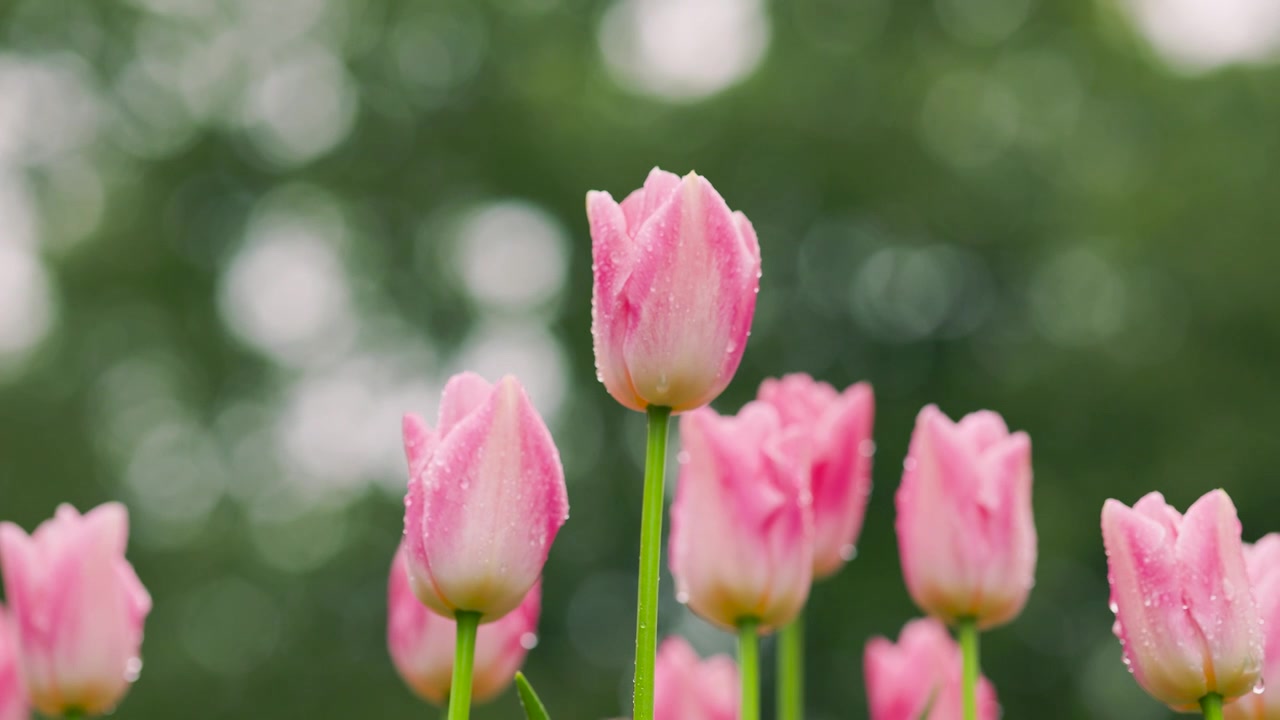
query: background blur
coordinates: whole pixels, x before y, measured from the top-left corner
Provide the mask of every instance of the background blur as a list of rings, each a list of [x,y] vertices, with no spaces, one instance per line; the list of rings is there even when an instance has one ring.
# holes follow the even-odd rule
[[[540,642],[525,669],[560,720],[623,715],[629,695],[644,419],[614,404],[594,379],[589,331],[590,251],[582,199],[589,188],[624,196],[654,167],[702,173],[758,227],[765,271],[751,346],[719,409],[734,411],[766,376],[804,370],[841,386],[869,378],[878,395],[876,487],[857,560],[813,593],[809,692],[812,719],[865,717],[860,654],[868,636],[896,633],[915,612],[899,578],[891,503],[914,414],[928,401],[955,415],[990,406],[1034,438],[1041,555],[1037,589],[1020,620],[984,638],[984,662],[1010,718],[1168,718],[1126,674],[1111,627],[1098,518],[1104,497],[1131,501],[1158,487],[1180,508],[1217,485],[1237,499],[1249,540],[1279,527],[1280,291],[1276,290],[1280,112],[1280,4],[1269,0],[608,0],[131,0],[12,0],[0,4],[0,515],[30,529],[64,500],[83,508],[117,497],[133,511],[130,556],[154,596],[141,676],[119,718],[433,718],[398,680],[384,650],[385,582],[400,526],[404,472],[397,421],[405,409],[432,415],[443,379],[461,368],[520,375],[552,426],[567,468],[573,514],[550,554]],[[729,640],[676,605],[668,576],[661,627],[688,635],[703,652],[731,649]],[[516,718],[518,704],[510,692],[476,718]]]

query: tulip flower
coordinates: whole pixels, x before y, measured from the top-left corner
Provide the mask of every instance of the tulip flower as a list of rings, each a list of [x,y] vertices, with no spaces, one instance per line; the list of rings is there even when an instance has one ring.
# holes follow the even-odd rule
[[[775,408],[785,427],[801,428],[809,440],[812,460],[808,479],[811,494],[815,536],[814,577],[819,579],[831,576],[853,557],[871,488],[871,462],[875,447],[871,438],[874,413],[874,396],[868,383],[858,383],[841,392],[805,374],[791,374],[779,379],[767,379],[761,385],[757,398]],[[803,716],[803,618],[799,617],[780,632],[777,654],[778,672],[778,720],[800,720]]]
[[[9,619],[7,612],[0,606],[0,720],[29,720],[31,713],[25,689],[22,684],[19,671],[16,644],[16,630]]]
[[[813,525],[807,482],[807,444],[801,431],[783,429],[776,411],[766,403],[749,402],[737,416],[720,416],[707,407],[685,415],[680,424],[682,451],[677,495],[671,510],[670,563],[680,600],[709,622],[738,631],[743,703],[742,720],[754,720],[758,714],[757,632],[786,625],[798,615],[807,598],[812,577]]]
[[[754,312],[760,274],[760,251],[753,226],[741,212],[733,212],[708,181],[693,173],[682,178],[654,167],[643,186],[618,204],[607,192],[590,191],[586,198],[593,253],[593,340],[598,378],[624,407],[648,413],[648,445],[642,506],[636,635],[635,720],[652,720],[664,472],[669,414],[706,406],[724,390],[740,364]]]
[[[708,181],[693,172],[682,178],[654,167],[642,187],[618,204],[607,192],[593,191],[587,194],[587,211],[593,244],[593,336],[598,375],[610,394],[623,405],[638,412],[658,405],[679,412],[707,405],[726,388],[741,361],[754,312],[760,273],[760,252],[753,226],[741,212],[733,212]]]
[[[779,379],[766,379],[759,390],[759,399],[775,408],[785,427],[801,428],[808,436],[812,461],[809,476],[814,522],[814,577],[822,579],[833,574],[853,556],[871,488],[871,462],[875,446],[871,438],[874,413],[874,398],[870,384],[858,383],[839,393],[828,383],[818,382],[804,374],[792,374]]]
[[[736,664],[729,656],[719,655],[701,660],[687,641],[677,636],[668,636],[657,652],[655,682],[655,720],[739,720],[739,684]]]
[[[481,613],[483,623],[497,620],[518,606],[540,576],[553,540],[568,516],[567,494],[558,451],[547,428],[516,379],[507,375],[494,386],[471,372],[454,376],[443,389],[437,429],[433,432],[418,416],[408,415],[404,421],[404,441],[411,474],[405,512],[405,539],[412,586],[419,599],[437,613],[450,618],[460,611]]]
[[[152,601],[124,556],[128,534],[128,518],[125,506],[108,502],[82,516],[70,505],[61,505],[53,518],[42,523],[30,537],[13,523],[0,523],[0,564],[3,568],[5,590],[17,636],[17,650],[21,671],[32,705],[44,715],[59,716],[74,713],[93,716],[108,713],[120,702],[141,668],[139,653],[145,619]]]
[[[1263,658],[1263,633],[1241,542],[1241,526],[1234,506],[1225,492],[1217,490],[1205,494],[1182,515],[1167,504],[1159,492],[1148,493],[1131,508],[1115,500],[1107,500],[1102,511],[1102,533],[1108,560],[1111,606],[1117,617],[1113,629],[1123,646],[1125,661],[1138,683],[1153,697],[1176,709],[1194,710],[1203,703],[1207,717],[1220,717],[1221,702],[1249,693],[1261,678]]]
[[[797,432],[783,430],[776,412],[765,403],[749,402],[737,416],[722,416],[707,408],[687,414],[680,423],[682,450],[676,498],[671,508],[670,563],[680,598],[702,617],[726,629],[735,629],[744,618],[756,619],[765,629],[784,625],[796,616],[807,598],[812,575],[813,531],[810,501],[803,474],[807,468],[804,438]]]
[[[951,624],[970,619],[983,629],[1005,624],[1021,612],[1034,581],[1036,539],[1031,502],[1032,475],[1029,437],[1023,432],[1010,433],[998,413],[987,411],[974,412],[954,424],[934,405],[921,410],[911,440],[901,485],[896,495],[896,527],[903,572],[911,597],[922,610]]]
[[[559,454],[546,426],[515,377],[506,376],[494,386],[471,372],[451,377],[442,394],[437,427],[433,432],[421,418],[410,414],[404,418],[403,433],[410,478],[405,504],[405,548],[411,589],[421,602],[434,612],[457,621],[456,671],[450,693],[449,720],[467,720],[469,709],[477,625],[498,620],[519,606],[539,578],[555,535],[568,517],[567,494]]]
[[[420,697],[436,704],[443,704],[450,691],[456,645],[456,622],[428,610],[418,599],[411,588],[403,545],[397,552],[391,569],[388,587],[388,644],[393,663],[404,681]],[[518,607],[499,620],[481,626],[477,632],[472,681],[472,698],[480,703],[494,698],[509,685],[536,639],[536,631],[540,610],[541,593],[540,584],[535,584]]]
[[[897,645],[882,637],[874,638],[867,643],[864,656],[864,668],[870,720],[959,720],[962,716],[961,684],[962,672],[961,651],[940,622],[930,617],[909,622],[902,630]],[[984,676],[979,682],[977,690],[977,716],[982,720],[996,720],[999,716],[999,708],[993,686]]]
[[[1255,685],[1255,693],[1246,694],[1223,709],[1226,720],[1280,720],[1280,661],[1280,533],[1270,533],[1255,544],[1245,546],[1245,558],[1264,633],[1264,659],[1263,677],[1273,681],[1264,688]]]

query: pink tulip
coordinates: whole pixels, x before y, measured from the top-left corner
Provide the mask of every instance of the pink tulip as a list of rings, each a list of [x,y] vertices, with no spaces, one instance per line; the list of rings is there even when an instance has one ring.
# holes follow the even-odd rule
[[[657,653],[655,673],[655,697],[654,720],[738,720],[740,702],[738,668],[734,660],[724,654],[702,660],[685,640],[677,636],[670,636],[664,640]]]
[[[1265,637],[1263,676],[1271,681],[1264,691],[1248,694],[1223,709],[1226,720],[1280,720],[1280,662],[1280,533],[1270,533],[1255,544],[1245,546],[1245,558]]]
[[[1249,692],[1260,679],[1263,657],[1263,637],[1241,541],[1241,526],[1230,498],[1219,489],[1204,495],[1182,515],[1168,505],[1159,492],[1148,493],[1131,508],[1115,500],[1107,500],[1102,511],[1102,533],[1108,559],[1111,606],[1117,617],[1113,630],[1123,645],[1125,661],[1138,683],[1153,697],[1177,709],[1195,710],[1201,698],[1214,692],[1229,700]]]
[[[814,574],[818,579],[832,575],[853,557],[871,488],[871,462],[875,447],[871,438],[874,413],[874,398],[870,384],[858,383],[839,393],[829,384],[815,381],[806,374],[792,374],[779,379],[766,379],[759,390],[759,399],[777,409],[785,427],[798,427],[804,431],[810,442],[812,464],[809,475],[815,530]]]
[[[912,437],[900,488],[896,496],[896,527],[903,571],[908,589],[916,604],[927,613],[951,624],[970,617],[984,629],[1004,624],[1020,614],[1034,581],[1036,538],[1031,501],[1032,474],[1030,440],[1024,432],[1010,433],[999,414],[988,411],[975,412],[954,424],[933,404],[921,410]]]
[[[391,569],[388,591],[388,646],[396,669],[409,687],[423,699],[442,705],[450,692],[456,639],[456,625],[453,620],[439,616],[422,605],[411,588],[403,545],[397,552]],[[535,584],[518,607],[499,620],[480,627],[477,634],[472,679],[472,699],[481,703],[495,697],[507,687],[523,663],[528,651],[536,642],[536,630],[540,612],[541,584]]]
[[[0,607],[0,720],[28,720],[31,715],[28,699],[20,677],[16,645],[17,639],[15,629],[12,625],[5,610]]]
[[[677,494],[671,510],[670,564],[680,598],[705,619],[729,629],[752,618],[768,629],[785,625],[795,618],[807,599],[812,575],[813,531],[811,506],[804,475],[807,470],[804,439],[798,431],[783,431],[777,413],[765,403],[749,402],[737,416],[721,416],[708,408],[689,413],[679,423],[682,446]]]
[[[0,562],[3,566],[5,590],[15,624],[21,671],[33,706],[44,715],[60,716],[74,710],[89,715],[102,715],[115,708],[142,667],[138,658],[145,619],[151,607],[151,599],[124,556],[128,534],[128,511],[119,503],[106,503],[81,516],[72,506],[64,504],[30,536],[11,523],[0,523]]]
[[[405,538],[412,588],[421,601],[436,612],[452,619],[458,611],[479,612],[484,623],[497,620],[518,606],[540,576],[553,540],[568,516],[567,494],[558,451],[546,426],[515,377],[506,376],[494,386],[473,373],[462,373],[450,379],[442,395],[437,428],[434,432],[417,416],[407,415],[404,420],[404,442],[410,470],[409,490],[405,502]]]
[[[960,720],[962,716],[962,659],[960,649],[939,621],[928,618],[910,621],[902,630],[897,645],[882,637],[874,638],[866,644],[864,659],[864,672],[871,720]],[[993,685],[983,676],[977,687],[977,707],[979,720],[994,720],[999,717],[999,709]]]
[[[709,182],[693,172],[683,178],[656,168],[651,171],[642,189],[634,191],[619,205],[607,192],[593,191],[587,194],[587,211],[593,243],[593,335],[598,376],[612,396],[627,408],[643,411],[650,405],[671,407],[676,413],[704,406],[718,396],[732,379],[741,359],[753,317],[760,274],[760,252],[753,226],[741,212],[732,212]]]

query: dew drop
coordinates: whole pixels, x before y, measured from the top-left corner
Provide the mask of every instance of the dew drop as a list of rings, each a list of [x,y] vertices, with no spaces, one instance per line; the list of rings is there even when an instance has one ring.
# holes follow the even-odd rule
[[[1114,600],[1109,601],[1109,609],[1114,613],[1118,613],[1119,608],[1118,607],[1118,603]]]
[[[677,455],[677,462],[682,465],[690,463],[691,457],[688,451],[681,450]]]
[[[847,562],[853,560],[857,554],[857,548],[852,544],[845,544],[839,548],[839,555],[841,559]]]
[[[1260,677],[1252,689],[1253,694],[1261,694],[1265,692],[1265,684],[1264,679]]]
[[[876,448],[875,441],[867,439],[860,442],[858,450],[863,457],[871,457],[874,455]]]
[[[682,591],[677,593],[676,597],[677,601],[681,604],[687,604],[689,600],[689,596],[687,592]]]
[[[125,680],[131,683],[136,681],[140,675],[143,664],[141,659],[137,657],[133,657],[127,661],[125,669]]]
[[[538,639],[537,635],[531,632],[526,632],[520,636],[520,645],[526,650],[532,650],[538,645]]]

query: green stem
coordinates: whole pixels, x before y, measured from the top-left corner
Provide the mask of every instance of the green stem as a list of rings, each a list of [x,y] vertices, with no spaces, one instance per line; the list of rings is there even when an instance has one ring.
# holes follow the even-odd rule
[[[802,612],[792,623],[781,630],[778,637],[777,666],[778,688],[777,720],[803,720],[804,658],[804,620]]]
[[[648,410],[648,435],[643,496],[638,587],[633,711],[633,720],[652,720],[654,708],[654,669],[656,652],[658,597],[666,453],[670,408],[651,406]]]
[[[74,708],[66,711],[63,716],[63,720],[81,720],[85,717],[84,713],[79,710]]]
[[[481,616],[478,612],[458,611],[456,615],[456,639],[455,658],[449,699],[448,720],[468,720],[471,702],[472,675],[476,637]]]
[[[963,657],[963,714],[964,720],[977,720],[977,688],[980,671],[979,648],[979,633],[976,620],[969,618],[959,620],[958,630],[959,640]]]
[[[740,720],[759,720],[760,708],[758,637],[757,632],[758,622],[753,619],[746,619],[739,622],[738,645],[738,653],[741,681],[741,703]]]
[[[1202,698],[1200,702],[1205,720],[1222,720],[1223,716],[1223,697],[1215,693],[1211,693]]]

